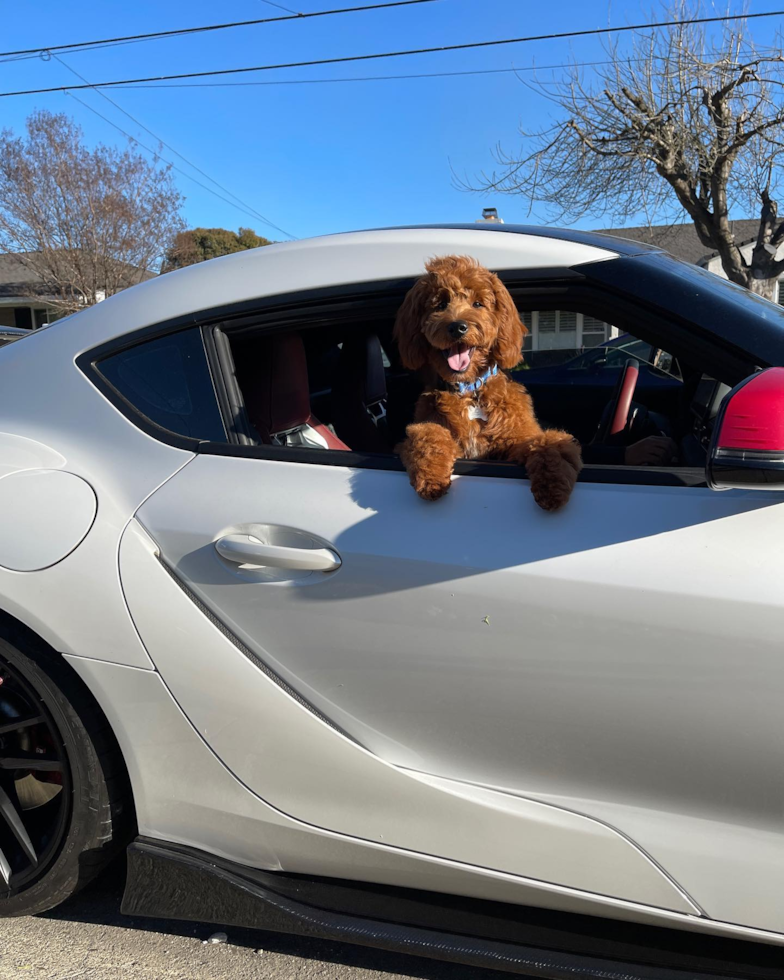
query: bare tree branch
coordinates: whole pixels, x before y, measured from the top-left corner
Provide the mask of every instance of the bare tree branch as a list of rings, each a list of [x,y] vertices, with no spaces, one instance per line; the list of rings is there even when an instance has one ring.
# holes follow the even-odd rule
[[[729,279],[771,298],[784,265],[777,257],[778,247],[784,245],[784,219],[779,217],[777,202],[781,170],[779,159],[784,150],[784,56],[775,48],[757,50],[741,16],[721,29],[687,23],[634,37],[630,49],[622,52],[617,42],[608,46],[609,62],[597,66],[585,77],[577,65],[550,80],[534,79],[530,86],[557,107],[560,117],[553,125],[535,132],[521,131],[523,142],[519,154],[495,150],[497,170],[481,176],[477,184],[461,184],[466,189],[524,195],[531,211],[536,201],[543,203],[550,221],[569,222],[589,216],[622,223],[643,214],[661,222],[688,216],[706,250],[716,252]],[[735,241],[730,214],[740,210],[760,216],[754,247]],[[687,20],[699,15],[699,0],[678,0],[666,8],[672,19]]]
[[[66,116],[37,111],[28,118],[25,137],[16,137],[9,131],[0,132],[0,252],[13,253],[35,281],[29,291],[60,312],[72,312],[136,283],[158,270],[168,245],[183,226],[179,215],[182,199],[173,184],[169,169],[149,162],[130,146],[122,150],[100,145],[91,150],[84,146],[81,130]]]

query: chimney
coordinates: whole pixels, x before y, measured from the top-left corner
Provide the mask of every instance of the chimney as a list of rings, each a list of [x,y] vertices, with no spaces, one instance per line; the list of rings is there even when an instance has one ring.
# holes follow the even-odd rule
[[[503,219],[499,218],[496,208],[484,208],[482,211],[482,217],[475,222],[477,223],[504,223]]]

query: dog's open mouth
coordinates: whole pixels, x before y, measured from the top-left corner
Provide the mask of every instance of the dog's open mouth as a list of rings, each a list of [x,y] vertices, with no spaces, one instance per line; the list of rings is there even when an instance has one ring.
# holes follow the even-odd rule
[[[466,371],[470,364],[475,349],[463,343],[456,343],[442,352],[449,366],[452,371],[458,373]]]

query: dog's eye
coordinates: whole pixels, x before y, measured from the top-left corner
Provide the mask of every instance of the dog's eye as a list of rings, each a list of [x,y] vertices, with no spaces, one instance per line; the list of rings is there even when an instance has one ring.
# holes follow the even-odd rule
[[[443,298],[439,303],[437,309],[442,311],[447,309],[449,302],[449,298]]]
[[[484,304],[483,303],[479,301],[475,301],[472,305],[476,308],[483,308]]]

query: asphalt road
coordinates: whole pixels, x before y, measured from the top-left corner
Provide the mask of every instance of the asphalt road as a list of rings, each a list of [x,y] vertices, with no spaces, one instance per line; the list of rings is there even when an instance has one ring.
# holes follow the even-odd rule
[[[42,916],[3,920],[0,924],[0,980],[214,980],[362,980],[509,980],[509,974],[467,968],[359,947],[212,925],[129,918],[121,915],[122,865],[110,869],[99,881],[60,908]],[[204,940],[219,930],[227,932],[228,944],[204,944]]]

